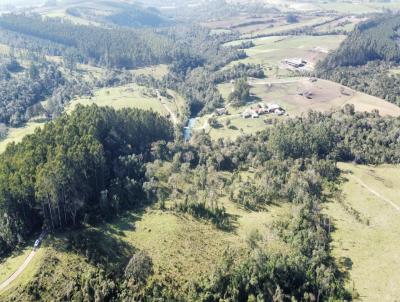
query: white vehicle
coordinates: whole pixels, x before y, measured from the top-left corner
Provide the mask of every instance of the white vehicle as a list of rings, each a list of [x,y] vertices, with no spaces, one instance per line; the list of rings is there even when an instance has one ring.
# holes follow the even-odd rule
[[[36,249],[40,246],[41,240],[39,239],[37,239],[34,244],[34,249]]]

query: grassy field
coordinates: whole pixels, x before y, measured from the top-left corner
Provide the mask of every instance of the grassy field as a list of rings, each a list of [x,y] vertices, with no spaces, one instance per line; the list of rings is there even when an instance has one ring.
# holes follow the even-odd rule
[[[31,246],[28,247],[18,252],[17,252],[13,255],[2,262],[0,262],[0,283],[4,282],[7,278],[11,276],[24,261],[28,256],[32,250]]]
[[[390,2],[378,1],[373,2],[371,1],[321,1],[316,0],[312,1],[301,1],[279,0],[264,0],[264,2],[275,6],[282,11],[288,11],[292,12],[295,11],[299,12],[322,11],[334,11],[339,13],[350,14],[364,14],[382,12],[383,9],[398,9],[400,5],[400,1],[396,0]]]
[[[46,256],[49,250],[48,248],[42,248],[37,251],[35,256],[26,268],[18,277],[18,278],[2,291],[0,293],[0,301],[4,297],[15,291],[20,285],[25,285],[33,279],[35,275],[38,271],[41,265],[46,258]],[[22,264],[32,249],[31,245],[29,245],[22,254],[11,256],[1,263],[0,264],[1,278],[0,282],[3,281],[13,274],[18,267]]]
[[[17,128],[10,128],[8,134],[6,138],[2,140],[0,140],[0,153],[4,152],[8,144],[12,142],[18,143],[19,142],[23,139],[23,137],[34,132],[35,129],[44,125],[44,123],[36,123],[30,122],[32,123],[29,123],[23,127]]]
[[[358,23],[359,23],[366,20],[366,18],[358,18],[354,16],[350,16],[352,17],[345,17],[323,25],[315,27],[315,31],[318,32],[329,32],[334,30],[338,30],[347,32],[347,33],[352,31]]]
[[[186,115],[185,110],[186,102],[181,96],[174,91],[168,89],[169,98],[164,97],[158,98],[155,90],[151,88],[147,88],[136,84],[128,84],[126,85],[109,88],[103,88],[96,91],[95,92],[93,97],[85,98],[79,98],[72,101],[66,110],[69,112],[73,110],[78,104],[87,105],[96,104],[99,106],[110,106],[115,109],[130,108],[136,108],[144,110],[152,110],[164,116],[170,117],[173,122],[178,122]]]
[[[378,110],[383,115],[400,116],[400,108],[393,104],[383,100],[363,93],[357,92],[351,89],[330,81],[323,80],[319,80],[315,82],[311,82],[308,78],[299,78],[297,79],[290,79],[285,83],[283,79],[281,83],[265,84],[261,81],[254,81],[251,92],[264,101],[268,103],[277,103],[283,106],[290,115],[299,115],[305,113],[310,110],[327,111],[333,108],[340,108],[347,104],[354,104],[356,111],[367,111]],[[312,92],[312,99],[308,99],[298,93]]]
[[[256,46],[245,50],[248,57],[242,60],[231,63],[230,66],[238,63],[239,62],[246,63],[261,64],[269,77],[279,77],[286,76],[292,73],[287,71],[287,66],[282,64],[282,60],[289,58],[303,58],[309,62],[309,68],[312,68],[318,61],[324,59],[328,52],[337,48],[346,36],[338,35],[326,35],[324,36],[277,36],[254,39],[252,40],[255,45]],[[236,44],[242,42],[243,40],[235,41],[227,45]]]
[[[166,278],[178,285],[188,281],[193,281],[211,273],[228,249],[237,255],[238,259],[248,247],[247,240],[254,231],[268,232],[274,220],[291,212],[291,206],[285,204],[281,206],[271,206],[260,212],[247,211],[226,200],[224,204],[235,221],[234,229],[230,231],[223,231],[202,220],[197,220],[185,214],[179,214],[150,207],[139,213],[128,213],[111,223],[102,225],[92,229],[103,236],[101,245],[107,245],[107,250],[124,247],[125,252],[137,249],[145,251],[151,256],[154,266],[155,278]],[[92,270],[93,266],[85,262],[79,254],[64,251],[58,247],[57,241],[62,240],[64,236],[60,235],[45,241],[44,247],[39,250],[40,254],[35,257],[25,273],[0,294],[0,298],[8,296],[18,287],[26,285],[31,277],[49,263],[55,263],[51,275],[44,275],[42,281],[50,288],[63,292],[70,283],[74,274],[87,270]],[[272,251],[287,248],[271,237],[268,248]],[[14,264],[8,271],[17,266],[21,256],[8,258],[5,262]],[[47,297],[50,301],[52,297]]]
[[[8,45],[4,44],[0,44],[0,54],[4,55],[8,55],[10,51],[10,47]]]
[[[252,36],[259,35],[266,35],[279,34],[287,31],[299,29],[305,27],[311,27],[324,22],[331,20],[331,17],[327,17],[323,16],[325,17],[310,17],[302,18],[301,16],[299,22],[293,23],[287,23],[285,22],[279,23],[271,27],[265,27],[261,29],[257,30],[254,31],[249,34],[245,34],[244,33],[243,38],[251,38]]]
[[[307,78],[298,77],[300,78],[274,79],[258,80],[250,79],[251,88],[250,91],[253,97],[254,101],[245,106],[237,107],[232,107],[226,102],[225,106],[229,112],[228,116],[216,117],[222,126],[218,128],[211,128],[206,124],[209,116],[203,117],[198,119],[194,128],[200,130],[204,129],[213,139],[224,138],[234,139],[243,134],[253,134],[268,127],[275,119],[281,119],[286,117],[278,117],[275,115],[265,115],[255,119],[250,118],[245,119],[240,116],[242,112],[260,102],[267,104],[278,104],[284,109],[289,116],[298,116],[306,113],[311,110],[323,112],[344,107],[347,104],[354,104],[356,111],[369,111],[378,110],[382,116],[400,116],[400,107],[386,101],[363,93],[357,92],[351,89],[330,81],[323,80],[319,80],[312,82]],[[218,88],[226,101],[232,89],[232,84],[229,83],[219,84]],[[311,91],[312,95],[312,100],[298,94]]]
[[[159,64],[161,65],[158,65],[147,67],[137,69],[130,71],[135,75],[150,75],[156,78],[156,79],[160,79],[168,73],[168,65],[163,64]]]
[[[343,183],[344,198],[342,202],[335,201],[327,204],[326,213],[332,217],[336,229],[333,233],[333,254],[340,264],[343,271],[348,272],[352,281],[347,285],[350,290],[354,289],[359,294],[362,301],[397,301],[400,291],[400,260],[398,256],[400,252],[400,235],[398,231],[400,227],[400,212],[394,205],[400,206],[400,190],[397,184],[400,182],[400,167],[387,165],[375,167],[369,166],[358,166],[350,164],[341,164],[340,168],[345,172],[344,177],[348,180]],[[355,212],[359,214],[357,219]],[[394,203],[389,203],[388,199]]]
[[[152,110],[166,116],[168,113],[164,106],[155,96],[150,95],[150,91],[146,92],[147,88],[133,84],[129,84],[127,85],[110,88],[105,88],[97,90],[92,98],[80,98],[72,101],[67,110],[67,111],[71,111],[79,104],[85,105],[96,104],[100,106],[110,106],[116,109],[127,108],[137,108],[147,110]]]
[[[357,92],[351,89],[330,81],[324,80],[319,80],[312,82],[307,78],[299,78],[292,78],[276,80],[272,79],[260,80],[250,80],[251,86],[251,93],[260,100],[267,103],[276,103],[280,105],[291,115],[300,115],[310,110],[327,111],[333,108],[340,108],[347,104],[354,104],[357,111],[367,111],[378,110],[383,115],[400,116],[400,107],[386,101],[363,93]],[[218,86],[225,100],[232,89],[232,84],[226,83]],[[311,91],[312,95],[312,99],[308,99],[298,94]]]

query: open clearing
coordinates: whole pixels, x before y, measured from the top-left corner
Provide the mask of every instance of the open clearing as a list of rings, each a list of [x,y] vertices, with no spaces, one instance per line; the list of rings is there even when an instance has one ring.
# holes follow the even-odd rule
[[[253,81],[251,92],[266,103],[277,103],[282,106],[291,115],[299,115],[307,112],[310,110],[327,111],[333,108],[341,108],[347,104],[354,104],[356,111],[366,111],[379,110],[380,114],[385,116],[387,115],[396,116],[400,116],[400,107],[379,98],[358,92],[334,82],[320,79],[315,82],[311,82],[308,78],[298,78],[298,80],[292,82],[288,81],[275,84],[269,84],[267,80],[265,85],[262,81]],[[306,92],[312,93],[311,100],[299,94]]]
[[[266,26],[260,29],[251,31],[251,33],[243,35],[243,38],[250,38],[254,36],[261,35],[268,35],[279,34],[284,33],[288,31],[300,29],[306,27],[312,27],[329,21],[333,18],[329,17],[313,17],[303,18],[301,16],[299,22],[293,23],[288,23],[284,22],[276,24],[271,24],[274,26]]]
[[[163,64],[159,64],[161,65],[158,65],[131,70],[131,71],[135,76],[142,75],[150,75],[157,79],[161,79],[163,76],[167,75],[168,71],[168,65]]]
[[[36,251],[34,256],[19,275],[18,275],[16,279],[5,287],[0,289],[0,301],[2,295],[13,292],[17,287],[21,285],[25,285],[32,280],[40,267],[41,263],[45,260],[45,257],[47,252],[47,248],[41,248]],[[22,253],[10,257],[6,259],[0,263],[1,279],[0,283],[4,281],[15,273],[24,263],[32,252],[32,248],[30,244]]]
[[[251,38],[255,36],[264,35],[280,34],[287,31],[294,30],[306,27],[310,27],[330,21],[332,17],[309,15],[298,15],[298,22],[288,23],[285,16],[281,14],[264,14],[261,16],[253,16],[255,15],[247,16],[237,16],[221,20],[213,20],[202,24],[211,29],[213,33],[224,33],[234,31],[239,32],[242,36],[242,38]]]
[[[262,2],[273,5],[279,9],[283,11],[288,11],[292,12],[295,11],[299,12],[326,11],[333,11],[346,14],[357,14],[378,13],[383,11],[383,9],[399,9],[400,4],[397,0],[387,1],[353,1],[353,4],[349,1],[303,1],[275,0],[265,0]]]
[[[400,116],[400,107],[379,98],[355,91],[351,89],[331,81],[319,79],[313,83],[309,78],[290,78],[282,79],[250,80],[251,92],[258,100],[268,103],[276,103],[282,106],[289,115],[300,115],[310,110],[325,111],[335,108],[341,108],[347,104],[354,104],[356,111],[366,111],[379,110],[381,115]],[[218,86],[225,100],[232,89],[232,84],[226,83]],[[312,94],[310,99],[298,94],[307,92]]]
[[[80,98],[72,101],[67,110],[68,111],[72,111],[78,104],[87,105],[96,104],[99,106],[110,106],[116,109],[127,108],[136,108],[146,110],[152,110],[161,114],[162,115],[167,116],[169,113],[163,104],[158,98],[154,89],[150,89],[136,84],[129,84],[110,88],[103,88],[95,91],[94,96],[90,98]],[[179,106],[175,104],[175,99],[167,100],[164,97],[163,101],[171,110],[175,112]]]
[[[44,123],[41,123],[31,122],[26,125],[22,127],[16,128],[10,128],[8,134],[6,138],[2,140],[0,140],[0,153],[4,152],[8,144],[12,142],[18,143],[18,142],[22,141],[23,137],[29,134],[30,134],[34,133],[35,129],[44,125]]]
[[[343,185],[344,198],[342,202],[335,201],[327,204],[326,213],[333,218],[333,223],[336,229],[332,234],[333,238],[333,254],[344,271],[349,273],[350,280],[354,280],[354,288],[359,293],[361,301],[395,301],[399,298],[400,288],[400,244],[400,212],[392,205],[394,204],[400,207],[400,189],[398,185],[400,181],[400,166],[392,166],[386,165],[377,167],[348,164],[340,164],[339,167],[345,172],[343,176],[347,179]],[[353,283],[349,281],[348,288],[353,290]],[[358,213],[358,219],[354,213]]]
[[[244,59],[230,63],[230,67],[238,62],[245,63],[261,64],[264,68],[268,76],[283,76],[287,74],[287,66],[282,65],[282,60],[290,58],[301,58],[309,62],[308,66],[311,70],[316,63],[326,57],[329,52],[337,48],[344,39],[345,35],[326,35],[322,36],[276,36],[254,39],[252,40],[255,46],[245,50],[248,57]],[[245,40],[237,40],[226,45],[232,45],[240,43]]]
[[[258,118],[250,118],[244,119],[241,115],[242,112],[260,102],[267,104],[277,104],[281,106],[289,116],[298,116],[306,113],[311,110],[325,112],[330,110],[343,108],[347,104],[353,104],[356,111],[369,112],[377,109],[382,116],[400,116],[400,107],[386,101],[382,99],[358,92],[331,81],[319,79],[313,83],[309,78],[297,77],[282,79],[249,79],[253,101],[245,106],[237,107],[232,107],[227,101],[229,95],[233,88],[232,83],[225,83],[218,86],[220,92],[225,100],[225,106],[230,114],[215,118],[220,122],[220,128],[212,128],[208,126],[207,121],[209,116],[202,117],[197,120],[194,129],[201,130],[205,130],[213,139],[224,138],[234,139],[243,134],[253,134],[268,127],[268,125],[273,124],[273,119],[281,119],[286,117],[278,117],[274,114],[263,115]],[[311,99],[299,94],[306,92],[311,93]]]

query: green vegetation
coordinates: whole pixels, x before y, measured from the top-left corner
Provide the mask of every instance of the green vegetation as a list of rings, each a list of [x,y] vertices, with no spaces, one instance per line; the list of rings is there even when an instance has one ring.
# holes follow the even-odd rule
[[[282,77],[288,75],[293,75],[292,71],[287,70],[287,67],[282,66],[282,60],[289,58],[303,58],[309,62],[311,66],[315,64],[326,56],[328,52],[337,48],[345,37],[340,35],[312,36],[298,35],[300,36],[276,36],[254,39],[250,40],[256,45],[253,47],[245,50],[247,56],[248,57],[239,61],[243,63],[261,64],[263,67],[267,75],[273,77]],[[238,40],[241,42],[244,40]]]
[[[400,180],[400,167],[386,165],[374,167],[349,164],[339,164],[343,172],[344,181],[341,194],[327,205],[326,213],[332,217],[332,222],[335,226],[335,230],[332,234],[333,242],[333,254],[340,265],[342,271],[348,274],[347,288],[352,292],[354,297],[359,297],[366,301],[373,301],[379,299],[391,300],[396,299],[399,288],[400,275],[397,269],[399,263],[397,255],[399,251],[398,243],[399,235],[397,231],[399,226],[398,218],[399,212],[389,203],[385,199],[390,200],[399,206],[398,199],[399,191],[395,184]]]
[[[330,69],[337,67],[362,65],[374,60],[382,60],[392,62],[398,62],[400,59],[400,49],[396,41],[396,32],[400,24],[400,18],[396,16],[385,15],[385,16],[361,23],[356,28],[342,44],[339,49],[334,52],[321,64],[321,68]]]
[[[104,29],[99,27],[79,25],[75,25],[67,22],[61,22],[56,19],[43,19],[40,17],[30,17],[19,15],[5,15],[0,18],[0,27],[12,31],[50,41],[61,47],[69,49],[66,58],[78,61],[86,61],[91,60],[99,64],[122,68],[130,68],[139,67],[161,63],[169,63],[174,55],[174,46],[170,40],[149,30],[144,30]]]
[[[372,95],[383,98],[390,102],[399,105],[400,101],[398,95],[399,93],[397,88],[400,81],[398,75],[388,73],[395,66],[396,66],[400,59],[400,49],[397,42],[398,29],[400,25],[400,18],[395,15],[386,14],[356,25],[355,29],[336,51],[332,53],[319,64],[317,70],[317,75],[324,78],[333,80],[342,84]]]
[[[398,192],[395,185],[399,179],[398,167],[389,164],[400,164],[398,69],[399,53],[398,39],[399,17],[392,14],[361,15],[338,13],[340,3],[352,9],[357,7],[376,12],[381,10],[375,2],[346,3],[329,1],[235,1],[153,0],[150,5],[114,0],[86,1],[51,1],[27,14],[2,14],[0,20],[0,279],[0,301],[205,301],[277,301],[350,301],[360,297],[373,300],[381,299],[395,300],[399,275],[396,271]],[[31,253],[32,243],[46,234],[39,248]],[[284,110],[273,111],[272,103]],[[396,7],[394,2],[381,7]]]
[[[4,139],[0,140],[0,153],[3,153],[6,149],[7,145],[14,142],[15,143],[19,143],[26,136],[30,134],[34,133],[35,129],[44,125],[44,123],[37,123],[31,122],[22,127],[16,128],[9,128],[8,131],[7,135]]]
[[[241,78],[236,81],[234,85],[234,89],[231,93],[228,98],[228,100],[232,105],[237,107],[245,105],[246,103],[250,101],[250,88],[247,82],[247,78]]]
[[[88,98],[80,98],[72,101],[68,110],[73,110],[78,104],[85,105],[95,104],[99,106],[109,106],[116,109],[129,108],[136,108],[146,110],[152,110],[161,114],[162,115],[167,115],[167,111],[157,96],[155,91],[135,84],[129,84],[123,86],[108,88],[103,88],[95,91],[94,95]]]
[[[53,123],[48,124],[42,129],[36,130],[34,134],[23,139],[22,143],[9,145],[1,156],[0,177],[0,189],[2,193],[0,201],[1,216],[7,218],[1,221],[0,244],[3,252],[15,247],[18,243],[43,227],[61,230],[70,225],[75,226],[86,220],[96,220],[109,217],[125,208],[134,206],[135,202],[131,203],[124,198],[140,199],[141,193],[142,161],[138,154],[144,154],[151,143],[160,139],[170,140],[172,136],[172,127],[165,119],[151,112],[125,109],[117,112],[108,107],[100,108],[95,106],[84,108],[80,106],[69,116],[65,115]],[[8,169],[11,164],[13,169]]]

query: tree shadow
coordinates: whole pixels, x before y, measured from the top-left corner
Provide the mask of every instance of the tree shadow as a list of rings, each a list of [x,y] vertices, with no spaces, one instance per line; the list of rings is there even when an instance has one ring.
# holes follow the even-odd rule
[[[134,211],[136,212],[130,211],[126,212],[122,215],[119,217],[114,218],[109,222],[102,225],[102,229],[103,228],[108,232],[113,235],[124,237],[126,236],[125,232],[130,231],[135,231],[136,229],[136,223],[141,220],[144,212],[143,208],[139,210]]]
[[[136,248],[128,243],[99,229],[91,227],[86,227],[79,230],[76,230],[62,234],[54,234],[52,239],[49,244],[54,249],[59,252],[76,254],[95,266],[115,275],[120,275],[128,262],[131,256],[136,250]]]
[[[77,229],[70,230],[63,232],[53,234],[49,244],[53,248],[57,251],[67,253],[74,253],[84,258],[85,260],[99,268],[103,269],[107,272],[119,276],[123,273],[124,269],[132,255],[137,251],[136,247],[123,239],[126,235],[125,232],[131,231],[135,231],[136,222],[142,219],[144,208],[141,209],[133,211],[127,211],[119,217],[114,218],[109,222],[94,226],[83,226]]]

